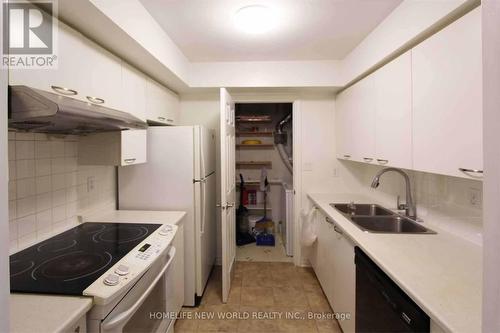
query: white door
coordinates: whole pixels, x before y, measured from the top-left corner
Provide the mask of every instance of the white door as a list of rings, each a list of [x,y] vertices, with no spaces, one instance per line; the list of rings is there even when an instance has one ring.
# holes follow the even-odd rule
[[[235,105],[230,95],[225,88],[221,88],[220,93],[220,144],[221,187],[221,201],[220,205],[221,211],[222,249],[222,299],[225,304],[227,302],[231,284],[231,279],[236,250],[235,223],[236,216],[235,211],[235,193],[236,189],[235,174]]]

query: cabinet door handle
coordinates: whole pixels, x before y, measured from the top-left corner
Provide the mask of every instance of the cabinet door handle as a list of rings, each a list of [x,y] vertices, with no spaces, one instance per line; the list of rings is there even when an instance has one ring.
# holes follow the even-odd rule
[[[161,121],[165,121],[167,119],[164,117],[157,117],[157,119]]]
[[[325,217],[325,221],[330,224],[333,224],[335,222],[333,220],[328,217]]]
[[[366,162],[372,162],[373,160],[373,158],[365,157],[362,159]]]
[[[124,162],[128,164],[130,164],[136,161],[136,158],[130,158],[128,159],[124,159]]]
[[[474,173],[483,174],[483,170],[474,169],[460,168],[459,167],[459,171],[461,171],[467,173]]]
[[[351,158],[351,155],[346,154],[344,155],[342,156],[347,159]]]
[[[343,233],[343,231],[335,225],[334,226],[334,231],[342,235]]]
[[[173,120],[171,119],[167,119],[167,122],[171,122],[172,124]]]
[[[75,90],[63,87],[52,85],[51,88],[55,91],[60,94],[69,96],[76,95],[79,93]]]
[[[104,104],[105,102],[105,100],[101,98],[89,96],[86,96],[87,100],[88,100],[92,103],[97,104]]]
[[[387,164],[389,161],[386,159],[377,159],[377,162],[380,164]]]

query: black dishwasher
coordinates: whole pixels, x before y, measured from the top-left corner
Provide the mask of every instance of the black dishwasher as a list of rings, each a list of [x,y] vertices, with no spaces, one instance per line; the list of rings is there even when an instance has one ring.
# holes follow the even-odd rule
[[[430,320],[426,313],[421,310],[415,302],[414,302],[360,249],[356,246],[355,251],[356,275],[356,332],[363,333],[388,332],[430,332]]]

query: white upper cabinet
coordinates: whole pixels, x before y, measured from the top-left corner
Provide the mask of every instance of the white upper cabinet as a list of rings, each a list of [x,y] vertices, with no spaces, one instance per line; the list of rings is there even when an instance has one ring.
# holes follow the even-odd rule
[[[375,163],[381,165],[388,165],[396,167],[412,169],[412,139],[411,135],[412,131],[412,113],[411,96],[412,92],[411,63],[411,52],[409,51],[386,65],[373,74],[373,85],[375,92],[375,97],[374,101],[375,109]]]
[[[483,166],[482,153],[482,68],[481,45],[481,8],[477,8],[414,48],[412,55],[413,95],[413,160],[415,169],[435,173],[463,177],[477,177],[481,175],[474,172],[460,171],[461,169],[482,170]]]
[[[121,65],[121,60],[95,43],[85,38],[84,40],[85,46],[85,51],[86,59],[82,59],[81,64],[87,64],[87,70],[85,74],[90,82],[83,92],[88,102],[97,105],[101,105],[113,109],[120,110],[122,94],[121,89],[122,72]]]
[[[85,62],[86,50],[83,40],[83,36],[71,28],[59,21],[57,51],[58,66],[55,69],[9,69],[9,85],[24,85],[38,89],[72,97],[87,102],[84,91],[89,85],[88,66]]]
[[[176,125],[178,121],[179,109],[180,108],[178,96],[162,85],[153,80],[148,78],[146,92],[146,119],[150,122],[161,124]]]
[[[134,115],[140,119],[146,122],[146,91],[147,79],[145,75],[125,62],[122,62],[122,87],[121,85],[122,97],[121,99],[122,103],[121,110],[122,110]]]
[[[337,117],[336,121],[338,158],[362,162],[373,163],[375,160],[375,109],[374,101],[375,95],[373,84],[373,77],[369,76],[343,91],[337,98]]]

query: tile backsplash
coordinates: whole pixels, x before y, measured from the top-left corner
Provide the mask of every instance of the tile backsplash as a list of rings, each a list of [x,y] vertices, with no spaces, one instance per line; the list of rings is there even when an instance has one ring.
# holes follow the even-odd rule
[[[114,208],[116,199],[115,178],[115,168],[111,166],[90,166],[78,164],[78,136],[70,136],[9,132],[9,211],[10,253],[15,252],[32,244],[71,227],[78,223],[77,216],[103,208]]]

